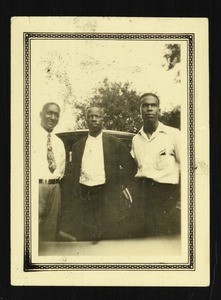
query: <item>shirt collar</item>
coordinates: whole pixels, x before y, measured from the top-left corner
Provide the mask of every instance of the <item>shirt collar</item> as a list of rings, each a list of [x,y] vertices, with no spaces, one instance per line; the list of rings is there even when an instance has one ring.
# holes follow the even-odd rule
[[[103,133],[101,130],[101,133],[97,136],[95,137],[91,136],[88,132],[88,139],[93,140],[97,140],[102,139],[102,135]]]
[[[159,122],[158,121],[158,126],[156,130],[154,131],[152,135],[156,135],[158,132],[162,132],[167,133],[167,125],[166,127],[163,123]],[[147,138],[147,136],[145,132],[144,131],[144,127],[143,125],[138,133],[139,133],[142,137]]]
[[[49,133],[48,131],[47,131],[40,125],[41,130],[42,134],[46,135],[47,137]],[[54,135],[53,131],[51,132],[50,133],[51,137],[55,136]]]
[[[168,133],[167,128],[167,126],[160,122],[159,121],[158,128],[157,126],[156,132],[161,132]]]

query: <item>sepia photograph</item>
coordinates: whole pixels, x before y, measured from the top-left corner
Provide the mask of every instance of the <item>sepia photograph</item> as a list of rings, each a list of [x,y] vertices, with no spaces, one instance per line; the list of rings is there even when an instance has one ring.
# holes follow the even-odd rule
[[[14,106],[12,114],[13,132],[12,138],[20,150],[21,163],[13,162],[12,176],[19,173],[20,179],[12,187],[12,260],[13,282],[19,284],[44,284],[72,285],[71,276],[80,285],[133,285],[137,286],[191,284],[195,282],[200,285],[209,285],[209,200],[208,115],[204,108],[208,106],[208,39],[206,19],[140,18],[91,18],[73,17],[64,18],[13,17],[12,22],[12,102]],[[46,279],[44,272],[50,272],[56,280]],[[15,251],[18,240],[22,241],[19,251]],[[20,272],[24,274],[24,282],[17,277]],[[22,131],[22,141],[17,134],[20,127]],[[122,277],[122,270],[128,274]],[[177,270],[181,277],[177,280]],[[20,194],[20,200],[14,200]],[[204,276],[200,276],[203,268]]]

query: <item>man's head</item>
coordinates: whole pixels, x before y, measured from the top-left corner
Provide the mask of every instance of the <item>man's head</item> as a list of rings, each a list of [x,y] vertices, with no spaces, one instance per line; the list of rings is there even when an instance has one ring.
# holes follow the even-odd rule
[[[152,93],[144,93],[140,98],[141,103],[140,107],[140,111],[142,116],[143,122],[148,125],[149,124],[156,124],[158,121],[159,116],[160,112],[160,106],[159,108],[160,102],[158,96]]]
[[[87,109],[86,114],[86,120],[89,130],[90,135],[95,136],[96,136],[101,132],[103,125],[103,117],[104,113],[102,109],[94,106]]]
[[[59,105],[53,102],[49,102],[44,105],[41,112],[40,111],[41,125],[48,133],[52,132],[54,128],[57,124],[59,120],[60,114],[60,109]]]

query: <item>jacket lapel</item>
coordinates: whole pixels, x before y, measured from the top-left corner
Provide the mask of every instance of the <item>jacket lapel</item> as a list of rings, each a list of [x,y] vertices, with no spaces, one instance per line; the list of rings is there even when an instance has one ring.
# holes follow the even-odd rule
[[[106,179],[109,179],[110,177],[110,157],[111,159],[110,154],[110,146],[111,148],[110,142],[107,136],[103,133],[102,140],[103,138],[103,145],[104,161],[105,173]]]
[[[80,172],[82,159],[84,151],[87,138],[88,137],[85,137],[81,139],[78,146],[78,150],[76,154],[77,156],[76,161],[76,165],[75,167],[77,171],[77,173],[80,177]]]

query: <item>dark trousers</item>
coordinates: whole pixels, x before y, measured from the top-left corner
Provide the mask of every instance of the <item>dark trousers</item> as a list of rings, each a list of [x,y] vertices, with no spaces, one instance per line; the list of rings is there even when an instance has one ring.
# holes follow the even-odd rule
[[[102,233],[105,228],[106,224],[105,219],[105,202],[106,190],[105,192],[106,186],[104,185],[99,185],[91,187],[84,185],[80,184],[79,198],[79,202],[80,206],[79,213],[81,214],[80,218],[80,222],[78,225],[77,236],[77,240],[97,240],[101,239]]]
[[[134,222],[133,233],[134,236],[153,236],[177,233],[181,232],[180,231],[180,212],[176,208],[176,204],[180,199],[180,190],[179,185],[159,183],[147,178],[137,178],[135,184],[135,190],[134,201],[132,207],[132,211],[131,218]]]
[[[128,218],[129,212],[122,193],[118,192],[117,185],[114,190],[109,188],[107,184],[90,187],[80,184],[79,191],[75,195],[73,205],[73,214],[72,222],[73,234],[78,241],[89,240],[87,241],[109,239],[118,239],[130,237],[130,227],[128,226],[129,216]]]
[[[59,183],[55,184],[41,184],[40,182],[39,187],[39,241],[54,241],[58,240],[59,228],[60,228],[61,206],[61,196],[60,187]]]

